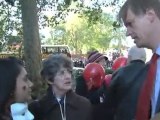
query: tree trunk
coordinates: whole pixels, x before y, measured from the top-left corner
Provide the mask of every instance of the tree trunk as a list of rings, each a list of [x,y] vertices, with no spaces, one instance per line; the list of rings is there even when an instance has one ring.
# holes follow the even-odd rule
[[[24,58],[26,67],[29,77],[33,82],[34,84],[33,91],[34,95],[36,94],[37,98],[40,94],[40,92],[42,88],[42,81],[40,76],[41,64],[41,53],[40,40],[39,31],[38,22],[37,9],[37,5],[36,0],[20,0],[21,7],[22,13],[23,32],[24,44]]]

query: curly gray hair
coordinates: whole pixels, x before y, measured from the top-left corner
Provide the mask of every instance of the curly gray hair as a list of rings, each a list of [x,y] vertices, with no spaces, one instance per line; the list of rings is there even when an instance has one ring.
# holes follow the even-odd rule
[[[66,56],[62,54],[54,54],[56,55],[52,55],[48,57],[48,58],[43,61],[43,67],[41,71],[41,75],[43,79],[48,80],[53,82],[54,80],[54,78],[57,73],[62,67],[66,68],[70,71],[72,71],[73,67],[73,63],[72,63],[71,59]]]

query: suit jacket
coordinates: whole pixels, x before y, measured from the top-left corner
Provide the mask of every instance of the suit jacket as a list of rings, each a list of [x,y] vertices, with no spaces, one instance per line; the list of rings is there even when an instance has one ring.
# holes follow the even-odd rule
[[[35,101],[29,105],[29,109],[33,114],[35,118],[35,120],[62,120],[60,109],[59,105],[56,99],[51,90],[49,90],[45,96],[41,99],[37,101]],[[71,91],[69,91],[66,95],[66,119],[69,120],[91,120],[92,107],[89,101],[85,98],[78,95]]]
[[[156,113],[159,113],[160,111],[160,91],[159,93],[157,103],[156,109]]]
[[[108,98],[107,96],[105,107],[106,105],[106,113],[107,113],[105,117],[109,119],[110,120],[134,120],[135,118],[136,109],[137,105],[138,98],[140,91],[140,89],[143,83],[146,78],[147,71],[148,69],[148,65],[144,65],[146,64],[142,61],[140,60],[137,60],[133,61],[128,65],[119,69],[113,74],[111,84],[110,83]]]

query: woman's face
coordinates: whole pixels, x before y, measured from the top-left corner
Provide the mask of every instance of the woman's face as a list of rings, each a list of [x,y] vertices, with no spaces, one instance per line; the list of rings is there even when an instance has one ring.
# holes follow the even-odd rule
[[[33,84],[28,78],[27,73],[24,67],[19,68],[21,69],[21,70],[17,78],[15,92],[15,102],[26,102],[31,99],[31,88],[33,85]]]
[[[63,67],[61,67],[61,68],[57,73],[54,78],[53,86],[55,91],[53,92],[60,91],[58,92],[62,91],[65,91],[66,92],[72,89],[72,72],[69,70]]]

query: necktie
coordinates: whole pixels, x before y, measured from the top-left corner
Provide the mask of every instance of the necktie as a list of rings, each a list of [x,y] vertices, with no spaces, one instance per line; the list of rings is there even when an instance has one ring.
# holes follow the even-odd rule
[[[150,104],[151,97],[154,84],[155,77],[156,75],[156,71],[157,63],[158,55],[154,53],[150,62],[148,72],[147,77],[142,86],[138,100],[136,115],[136,120],[149,120],[149,116]]]

